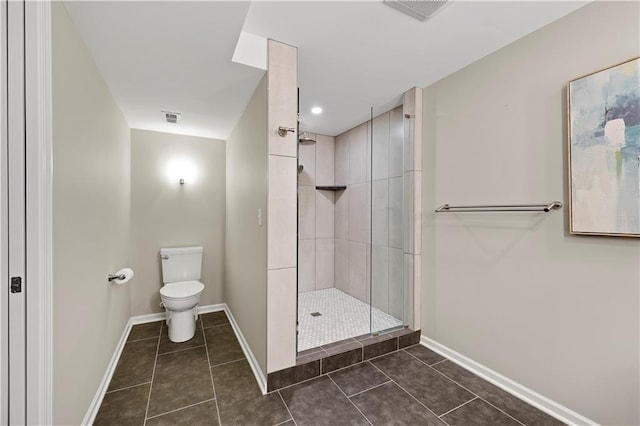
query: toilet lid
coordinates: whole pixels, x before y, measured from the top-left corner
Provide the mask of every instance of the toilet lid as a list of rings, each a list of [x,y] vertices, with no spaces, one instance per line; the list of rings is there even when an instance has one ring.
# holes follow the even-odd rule
[[[165,297],[172,298],[180,298],[191,297],[196,295],[200,293],[204,290],[204,285],[197,281],[183,281],[185,282],[180,282],[165,284],[160,290],[161,295]]]

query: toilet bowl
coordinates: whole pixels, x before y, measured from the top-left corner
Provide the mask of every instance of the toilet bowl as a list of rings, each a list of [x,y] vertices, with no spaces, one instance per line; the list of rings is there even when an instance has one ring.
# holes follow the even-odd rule
[[[201,277],[201,268],[203,247],[181,247],[179,248],[163,248],[160,252],[162,263],[163,286],[160,290],[160,294],[166,313],[166,321],[170,340],[177,343],[189,340],[194,337],[197,317],[197,310],[201,295],[205,287],[203,283],[199,281]]]
[[[195,326],[197,318],[197,309],[200,300],[200,296],[204,289],[204,285],[197,281],[186,281],[166,284],[160,291],[162,303],[166,310],[166,318],[169,335],[169,339],[173,342],[183,342],[191,339],[195,333]]]

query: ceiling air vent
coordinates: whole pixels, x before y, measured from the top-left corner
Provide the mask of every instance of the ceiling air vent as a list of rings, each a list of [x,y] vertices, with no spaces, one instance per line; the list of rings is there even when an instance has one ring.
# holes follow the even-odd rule
[[[162,111],[162,116],[163,120],[167,122],[167,123],[176,124],[180,118],[181,114],[176,112]]]
[[[447,0],[384,0],[384,3],[412,17],[421,21],[425,21],[431,17],[440,9],[447,4]]]

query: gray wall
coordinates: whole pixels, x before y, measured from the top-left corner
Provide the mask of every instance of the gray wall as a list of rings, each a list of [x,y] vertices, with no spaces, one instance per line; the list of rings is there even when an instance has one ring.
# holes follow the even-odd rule
[[[568,208],[549,214],[430,214],[437,205],[544,201],[567,200],[566,141],[566,84],[569,80],[639,55],[640,51],[639,2],[616,3],[594,2],[448,77],[424,89],[424,191],[423,334],[602,424],[639,424],[639,330],[640,243],[638,239],[568,236]]]
[[[242,117],[227,140],[226,219],[225,299],[265,376],[267,369],[267,241],[267,149],[267,85],[265,76],[258,85]],[[257,215],[259,209],[263,209],[263,226],[258,226]]]
[[[161,312],[159,291],[162,284],[161,264],[158,251],[163,247],[204,246],[201,281],[206,285],[199,305],[209,305],[223,302],[225,220],[225,141],[191,136],[131,129],[131,211],[133,268],[137,278],[131,287],[131,316]],[[171,177],[175,161],[192,164],[195,174],[194,179],[185,181],[181,186],[177,177]]]
[[[129,129],[126,121],[116,105],[89,52],[77,33],[62,2],[52,2],[53,177],[53,342],[54,346],[53,365],[53,420],[55,424],[80,424],[99,385],[129,317],[130,285],[117,286],[107,282],[107,275],[129,264],[129,212],[130,190],[129,153]]]

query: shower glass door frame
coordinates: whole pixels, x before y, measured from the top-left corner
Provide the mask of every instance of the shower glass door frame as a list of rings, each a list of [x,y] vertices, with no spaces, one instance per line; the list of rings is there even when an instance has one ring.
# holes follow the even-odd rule
[[[409,196],[411,181],[405,170],[410,120],[403,113],[403,104],[375,117],[373,107],[369,124],[370,180],[369,205],[370,219],[369,252],[369,281],[370,333],[374,335],[408,326],[408,314],[410,307],[408,286],[412,284],[408,278],[406,260],[409,233],[413,230],[410,214],[411,208]]]

